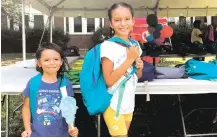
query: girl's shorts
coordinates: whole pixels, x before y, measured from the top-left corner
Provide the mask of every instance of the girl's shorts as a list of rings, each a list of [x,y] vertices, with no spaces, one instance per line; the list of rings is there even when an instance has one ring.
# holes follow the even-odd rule
[[[118,118],[117,116],[116,118],[116,112],[109,106],[103,114],[104,119],[109,131],[110,135],[113,136],[127,135],[128,133],[128,131],[126,125],[125,121],[126,122],[130,122],[132,121],[133,113],[125,114],[119,114]]]

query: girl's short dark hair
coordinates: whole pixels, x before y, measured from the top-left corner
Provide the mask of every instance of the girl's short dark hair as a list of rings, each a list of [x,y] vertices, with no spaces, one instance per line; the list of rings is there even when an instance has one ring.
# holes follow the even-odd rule
[[[42,52],[47,49],[50,49],[55,51],[59,53],[63,62],[62,66],[60,68],[57,73],[57,77],[63,76],[64,71],[66,71],[66,69],[65,65],[67,62],[67,61],[66,57],[65,57],[61,47],[54,43],[45,42],[41,44],[40,45],[36,52],[36,58],[38,61],[41,57]],[[37,65],[36,66],[36,70],[40,72],[42,75],[43,73],[43,69]]]
[[[112,18],[112,11],[118,8],[119,7],[124,7],[129,9],[132,15],[133,18],[134,16],[134,14],[132,6],[126,3],[122,2],[118,3],[116,3],[111,6],[108,11],[108,15],[110,22]]]

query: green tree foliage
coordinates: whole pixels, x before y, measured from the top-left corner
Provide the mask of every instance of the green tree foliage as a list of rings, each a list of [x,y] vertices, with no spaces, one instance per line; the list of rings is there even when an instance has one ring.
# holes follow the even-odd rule
[[[22,6],[20,2],[21,1],[15,0],[1,0],[1,7],[6,13],[9,18],[9,19],[13,19],[13,22],[18,24],[20,23],[21,9],[22,7],[20,6]]]

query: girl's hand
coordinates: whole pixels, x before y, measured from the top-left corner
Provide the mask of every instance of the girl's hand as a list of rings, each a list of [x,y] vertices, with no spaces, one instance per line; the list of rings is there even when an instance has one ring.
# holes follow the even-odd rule
[[[134,61],[139,57],[139,47],[135,45],[131,46],[131,47],[127,49],[127,58]]]
[[[32,132],[31,130],[24,130],[26,131],[22,132],[21,137],[30,137]]]
[[[137,58],[136,61],[136,65],[135,65],[137,69],[142,70],[144,66],[143,63],[143,61],[139,58]]]
[[[70,125],[68,128],[68,133],[73,137],[77,137],[79,133],[79,129],[78,131],[77,127],[72,128]]]

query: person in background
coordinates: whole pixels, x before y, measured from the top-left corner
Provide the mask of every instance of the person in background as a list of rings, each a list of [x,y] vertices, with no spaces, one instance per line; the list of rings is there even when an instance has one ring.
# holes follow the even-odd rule
[[[194,26],[194,27],[191,34],[191,41],[192,43],[197,42],[201,43],[202,45],[203,43],[203,38],[202,40],[203,36],[203,35],[200,29],[201,21],[199,20],[195,20],[193,24]],[[203,57],[197,57],[193,58],[193,59],[201,61],[204,61],[205,58]]]
[[[200,29],[200,27],[201,21],[199,20],[195,20],[193,24],[194,26],[194,27],[191,34],[191,42],[193,43],[197,41],[201,43],[202,45],[203,43],[203,38],[202,40],[203,36],[203,35]]]
[[[213,43],[214,41],[214,30],[212,25],[209,25],[207,28],[207,29],[204,36],[204,43]]]

